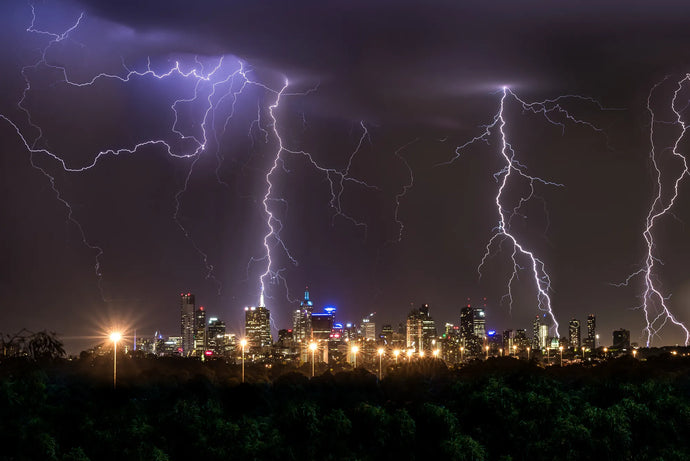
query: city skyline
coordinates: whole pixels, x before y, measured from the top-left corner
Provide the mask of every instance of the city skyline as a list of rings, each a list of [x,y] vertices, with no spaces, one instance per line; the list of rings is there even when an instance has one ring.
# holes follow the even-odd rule
[[[313,288],[318,305],[333,305],[354,320],[372,312],[393,323],[427,302],[440,319],[459,319],[464,299],[488,298],[490,317],[498,328],[531,328],[531,319],[548,307],[560,324],[559,336],[568,336],[570,318],[578,318],[584,330],[588,313],[596,313],[600,331],[630,330],[630,341],[655,345],[684,343],[686,334],[669,319],[690,323],[690,279],[685,268],[690,252],[690,203],[681,161],[690,150],[683,130],[690,85],[681,66],[690,55],[680,44],[687,35],[682,8],[669,1],[650,6],[640,2],[611,2],[591,8],[568,4],[565,12],[545,2],[464,7],[441,2],[425,7],[406,1],[389,8],[360,1],[328,8],[307,0],[303,14],[274,1],[266,11],[254,5],[232,6],[211,2],[215,13],[176,10],[156,1],[137,6],[89,0],[32,4],[15,0],[0,6],[6,48],[0,73],[6,85],[0,98],[0,152],[2,163],[3,254],[8,256],[0,275],[0,286],[10,307],[0,314],[0,331],[52,328],[69,341],[81,341],[115,322],[129,322],[141,329],[172,331],[179,326],[173,293],[190,292],[231,329],[242,322],[245,307],[266,304],[276,325],[289,325],[305,284]],[[647,323],[642,308],[645,280],[653,286]],[[506,144],[514,147],[516,163],[506,165]],[[677,173],[680,189],[676,200],[670,195]],[[504,182],[510,172],[526,181]],[[662,297],[669,309],[658,316]]]

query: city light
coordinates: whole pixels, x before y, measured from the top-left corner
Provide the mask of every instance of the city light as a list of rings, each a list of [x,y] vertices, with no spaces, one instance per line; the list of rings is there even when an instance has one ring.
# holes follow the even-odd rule
[[[359,348],[357,345],[353,345],[351,348],[352,354],[353,352],[354,362],[354,368],[357,368],[357,353],[359,352]]]
[[[398,362],[398,358],[400,354],[401,351],[397,349],[396,348],[393,352],[395,359],[397,365]]]
[[[379,382],[382,378],[382,356],[383,356],[385,351],[384,350],[383,348],[379,348],[377,352],[378,352],[379,358]]]
[[[439,355],[440,351],[439,349],[435,349],[433,352],[433,355],[436,359]]]
[[[113,343],[113,357],[114,361],[113,372],[113,388],[116,389],[117,377],[117,344],[122,338],[122,334],[119,332],[112,332],[110,335],[110,339]]]
[[[247,340],[243,338],[240,342],[242,352],[241,365],[241,382],[244,383],[245,381],[245,348],[247,344]]]
[[[563,352],[564,348],[563,346],[559,346],[560,356],[560,365],[562,368],[563,364]]]
[[[314,341],[309,344],[309,348],[312,354],[312,358],[311,363],[312,367],[311,368],[311,376],[314,377],[315,375],[315,352],[317,349],[317,345]]]

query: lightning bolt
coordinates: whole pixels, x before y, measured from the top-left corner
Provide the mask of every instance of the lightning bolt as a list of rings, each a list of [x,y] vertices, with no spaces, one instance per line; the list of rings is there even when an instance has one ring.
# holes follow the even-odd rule
[[[348,214],[343,210],[342,199],[346,184],[353,183],[368,189],[380,190],[379,188],[354,177],[350,173],[354,159],[366,140],[370,140],[368,129],[364,121],[360,121],[362,133],[344,168],[338,169],[324,166],[315,160],[312,154],[304,150],[293,149],[286,146],[279,128],[279,119],[276,113],[279,109],[282,99],[287,96],[304,96],[318,89],[313,88],[305,92],[297,93],[286,93],[290,81],[286,77],[280,90],[275,91],[276,96],[274,102],[269,107],[268,114],[270,121],[270,128],[272,136],[277,142],[277,148],[271,166],[265,175],[266,191],[262,200],[263,209],[266,220],[266,233],[263,240],[264,254],[260,257],[252,257],[247,267],[248,274],[252,263],[266,261],[265,271],[259,276],[260,293],[258,299],[263,300],[266,295],[268,282],[282,284],[290,302],[297,301],[290,296],[286,279],[280,274],[286,269],[282,267],[276,270],[272,251],[276,248],[280,248],[292,265],[296,266],[300,263],[291,253],[280,235],[284,225],[283,221],[278,217],[271,205],[278,203],[287,208],[287,201],[283,198],[275,196],[274,178],[280,166],[284,172],[289,173],[284,164],[282,156],[286,154],[303,158],[316,170],[323,174],[329,185],[330,195],[329,206],[334,212],[332,221],[339,216],[348,221],[356,227],[362,227],[366,236],[367,225]],[[305,117],[302,113],[302,127],[306,127]],[[261,127],[259,118],[252,124]]]
[[[420,140],[416,137],[415,139],[402,146],[395,151],[394,154],[403,164],[406,168],[408,173],[408,183],[404,184],[400,192],[395,195],[395,200],[394,219],[398,226],[398,232],[397,243],[401,243],[404,230],[404,224],[399,217],[399,213],[401,204],[401,201],[414,184],[414,174],[407,160],[402,155],[402,151]]]
[[[168,156],[190,162],[182,185],[174,196],[174,211],[172,219],[200,256],[206,269],[206,278],[214,281],[220,294],[221,285],[214,275],[214,268],[209,257],[193,239],[190,231],[181,221],[182,201],[201,155],[207,150],[210,140],[215,141],[217,162],[216,175],[218,182],[222,184],[218,171],[224,158],[220,153],[220,140],[225,133],[235,112],[235,108],[239,97],[248,86],[255,86],[267,91],[274,91],[247,76],[250,71],[241,60],[227,65],[227,57],[214,58],[208,71],[204,70],[204,64],[196,57],[192,66],[186,68],[177,60],[173,66],[162,72],[153,70],[150,57],[142,70],[130,69],[123,60],[121,74],[100,73],[85,81],[75,81],[70,78],[67,68],[50,62],[49,55],[52,49],[69,38],[85,19],[83,12],[68,29],[60,34],[36,28],[37,16],[35,8],[31,4],[31,22],[25,32],[45,36],[48,40],[41,50],[37,61],[22,68],[21,72],[25,85],[16,107],[24,114],[26,126],[36,134],[25,133],[20,123],[1,113],[0,118],[11,125],[29,153],[31,166],[43,174],[49,181],[58,201],[66,207],[68,220],[76,226],[86,247],[96,252],[95,270],[100,288],[102,276],[101,269],[102,248],[93,244],[88,240],[82,224],[76,219],[72,205],[61,193],[56,183],[56,177],[47,168],[37,164],[35,159],[40,156],[56,163],[65,173],[76,174],[95,169],[102,159],[110,156],[133,155],[145,147],[156,147],[163,150]],[[194,90],[190,96],[177,98],[170,106],[173,116],[169,140],[161,138],[143,140],[131,146],[118,146],[92,153],[88,160],[79,165],[74,165],[49,148],[44,137],[44,131],[35,121],[26,103],[32,88],[32,74],[47,69],[57,73],[59,77],[52,84],[53,88],[59,84],[76,88],[92,87],[108,80],[126,84],[136,79],[162,80],[176,78],[191,82]],[[200,118],[189,123],[183,123],[179,111],[181,107],[200,104],[203,108]],[[216,126],[216,113],[225,102],[231,104],[228,114],[224,119],[220,138]]]
[[[663,264],[657,253],[653,227],[666,215],[672,215],[671,211],[679,195],[679,186],[686,176],[690,175],[687,159],[679,150],[679,145],[684,138],[688,128],[681,113],[688,107],[678,108],[678,96],[686,83],[690,82],[690,74],[686,74],[682,79],[678,80],[670,102],[670,108],[674,115],[674,120],[670,122],[659,120],[652,106],[653,96],[660,86],[668,80],[669,75],[653,86],[648,95],[646,107],[650,115],[650,131],[649,135],[650,149],[649,157],[654,171],[655,187],[655,194],[648,211],[642,235],[646,245],[646,252],[642,268],[628,276],[625,281],[615,286],[628,286],[633,279],[639,277],[643,278],[642,308],[646,323],[643,332],[647,348],[651,345],[652,341],[669,322],[681,329],[685,336],[684,342],[686,347],[690,341],[690,330],[672,314],[668,304],[671,295],[663,295],[656,271],[656,264]],[[657,143],[655,129],[656,125],[673,125],[679,127],[679,132],[671,146],[659,152],[656,147]],[[671,175],[664,174],[660,165],[662,153],[671,151],[671,156],[680,162],[680,168],[676,168]],[[666,187],[669,182],[673,187]]]
[[[499,154],[504,164],[503,168],[493,175],[499,186],[494,201],[498,216],[498,223],[485,247],[485,251],[477,270],[481,279],[483,266],[495,248],[499,250],[506,242],[511,248],[509,258],[512,271],[507,283],[507,292],[503,297],[512,309],[514,284],[519,280],[519,272],[523,270],[528,272],[536,292],[537,308],[548,315],[552,323],[551,331],[558,337],[559,325],[552,308],[551,292],[552,287],[545,263],[523,244],[511,228],[512,219],[517,216],[524,216],[521,212],[522,207],[532,199],[538,198],[535,194],[537,185],[563,187],[563,184],[550,181],[528,174],[526,166],[519,161],[508,136],[505,109],[509,98],[517,102],[524,112],[542,115],[549,123],[560,127],[564,133],[566,123],[586,126],[603,135],[603,130],[570,114],[563,106],[566,101],[573,100],[594,104],[599,110],[609,110],[592,98],[575,95],[566,95],[538,102],[527,102],[521,99],[508,87],[502,87],[499,109],[489,124],[483,126],[484,131],[456,148],[455,154],[450,160],[438,165],[448,165],[457,160],[465,149],[477,143],[489,144],[492,137],[497,136],[500,144]],[[526,183],[526,192],[517,200],[517,204],[511,208],[507,205],[506,190],[509,184]]]

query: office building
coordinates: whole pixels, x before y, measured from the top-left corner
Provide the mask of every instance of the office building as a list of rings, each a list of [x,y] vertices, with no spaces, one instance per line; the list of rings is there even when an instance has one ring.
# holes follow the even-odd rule
[[[597,346],[596,341],[596,319],[594,314],[590,314],[587,318],[587,336],[583,342],[583,346],[593,351]]]
[[[408,349],[414,349],[417,351],[430,351],[435,340],[437,334],[434,320],[430,315],[428,304],[423,304],[419,309],[415,309],[409,313],[407,318],[406,339],[406,345]]]
[[[569,347],[574,349],[579,350],[581,346],[581,334],[580,321],[574,318],[572,318],[569,323]]]
[[[211,351],[213,356],[219,356],[225,353],[226,344],[225,340],[226,330],[226,324],[213,316],[209,321],[206,333],[207,335],[207,350]]]
[[[312,333],[311,318],[313,310],[313,304],[307,287],[304,293],[304,298],[300,304],[300,308],[295,310],[293,313],[293,329],[292,327],[294,341],[301,343],[308,343],[312,338]]]
[[[272,345],[272,338],[270,326],[270,311],[264,306],[258,306],[254,307],[245,307],[245,333],[248,347],[254,351],[259,352],[264,350]],[[260,303],[263,304],[263,295]]]
[[[376,326],[374,321],[374,317],[375,313],[372,313],[362,319],[362,322],[360,326],[360,337],[365,341],[376,341]]]
[[[191,355],[194,349],[194,337],[195,303],[195,298],[193,294],[189,293],[181,293],[180,298],[181,328],[180,330],[181,342],[180,346],[182,350],[181,355],[186,356]]]
[[[195,312],[194,339],[194,355],[199,356],[199,357],[203,356],[206,350],[206,312],[203,306],[200,306]]]

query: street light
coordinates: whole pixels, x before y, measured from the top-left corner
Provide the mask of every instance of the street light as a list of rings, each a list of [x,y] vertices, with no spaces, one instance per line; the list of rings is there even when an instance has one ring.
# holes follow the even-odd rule
[[[409,363],[414,350],[412,349],[408,349],[406,352],[407,358]]]
[[[435,349],[432,353],[434,357],[434,358],[438,358],[440,352],[439,349]]]
[[[461,363],[464,362],[464,346],[462,346],[460,347],[461,359]]]
[[[586,348],[584,346],[581,348],[582,352],[582,360],[584,363],[585,358],[585,354]]]
[[[603,349],[604,355],[605,360],[607,357],[608,348],[604,347]]]
[[[503,357],[503,348],[499,348],[499,352],[501,357]]]
[[[244,383],[245,381],[245,348],[247,344],[247,340],[243,338],[240,342],[241,347],[242,351],[242,356],[241,377],[241,382]]]
[[[384,349],[383,348],[379,348],[378,350],[379,360],[379,381],[381,381],[382,377],[382,357],[384,353]]]
[[[560,354],[560,364],[561,368],[563,364],[563,351],[564,347],[563,346],[559,346]]]
[[[528,346],[527,348],[526,346],[527,354],[527,361],[529,361],[530,357],[530,352],[531,348]]]
[[[637,352],[637,350],[633,349],[632,352],[633,358],[636,358]]]
[[[517,345],[513,345],[513,355],[517,355]]]
[[[420,350],[419,355],[420,358],[423,358],[425,354],[423,350]]]
[[[356,370],[357,366],[357,354],[359,350],[359,348],[357,345],[353,345],[351,349],[352,352],[354,356],[354,367]]]
[[[117,353],[117,343],[122,337],[121,332],[112,332],[110,335],[110,340],[113,341],[113,355],[114,359],[113,378],[113,388],[116,389],[116,376],[117,364],[116,366],[117,360],[116,361]]]
[[[317,348],[317,344],[315,342],[311,342],[309,345],[309,349],[311,350],[312,354],[312,361],[311,359],[312,365],[312,371],[311,376],[314,377],[315,375],[315,352]]]
[[[393,352],[395,359],[397,365],[398,363],[398,357],[400,353],[400,350],[396,349]]]
[[[489,345],[485,346],[486,354],[486,360],[488,360],[489,354],[489,346],[487,346]]]

